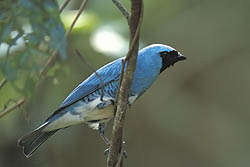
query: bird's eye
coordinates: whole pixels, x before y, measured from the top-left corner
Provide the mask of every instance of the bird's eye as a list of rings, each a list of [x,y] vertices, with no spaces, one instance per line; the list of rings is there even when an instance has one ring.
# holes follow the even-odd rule
[[[166,51],[164,51],[159,53],[161,53],[161,55],[166,54]]]
[[[168,54],[168,52],[166,51],[164,51],[159,53],[161,54],[159,55],[164,56]]]

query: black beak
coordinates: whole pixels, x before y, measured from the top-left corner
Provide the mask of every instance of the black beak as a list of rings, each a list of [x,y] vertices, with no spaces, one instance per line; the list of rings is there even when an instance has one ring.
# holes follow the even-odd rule
[[[178,53],[178,56],[174,57],[171,59],[170,58],[171,62],[170,60],[171,64],[170,65],[174,66],[175,63],[179,61],[182,61],[186,59],[186,57],[180,53]]]
[[[177,58],[179,62],[180,61],[187,59],[185,56],[180,53],[179,53]]]

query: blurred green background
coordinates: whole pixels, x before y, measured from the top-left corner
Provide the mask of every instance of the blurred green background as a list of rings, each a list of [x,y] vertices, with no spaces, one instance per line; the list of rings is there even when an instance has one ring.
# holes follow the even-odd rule
[[[177,49],[187,57],[186,61],[179,63],[162,73],[151,88],[130,108],[127,114],[124,137],[126,141],[125,149],[128,153],[128,157],[125,161],[125,166],[211,167],[250,167],[250,159],[250,59],[249,55],[250,51],[250,0],[234,0],[209,1],[201,0],[145,0],[145,11],[141,34],[140,48],[153,43],[160,43],[167,44]],[[106,146],[97,133],[83,124],[60,131],[50,139],[29,159],[25,158],[20,147],[16,147],[18,138],[37,127],[50,115],[70,92],[82,81],[92,73],[75,53],[75,48],[79,50],[88,62],[93,65],[96,69],[120,56],[125,56],[128,43],[128,27],[125,20],[114,6],[110,0],[91,0],[68,40],[68,59],[64,61],[60,59],[56,60],[67,70],[56,69],[56,77],[49,77],[38,86],[31,100],[21,110],[15,110],[0,120],[0,167],[26,167],[40,167],[97,166],[106,166],[106,158],[103,153]],[[74,9],[78,9],[81,0],[74,0],[62,14],[62,20],[67,28],[73,19]],[[0,90],[0,100],[4,102],[7,93]],[[112,122],[105,131],[110,136]],[[123,4],[129,5],[129,0],[122,0]]]

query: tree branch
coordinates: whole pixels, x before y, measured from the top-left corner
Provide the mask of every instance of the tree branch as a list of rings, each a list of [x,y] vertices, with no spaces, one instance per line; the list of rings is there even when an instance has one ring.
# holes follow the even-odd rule
[[[113,2],[116,6],[121,12],[123,15],[127,20],[128,21],[129,21],[130,15],[130,14],[127,10],[119,1],[120,0],[112,0]]]
[[[68,37],[72,30],[79,17],[85,8],[88,1],[89,0],[83,0],[81,4],[77,14],[70,27],[66,33],[66,37]]]
[[[76,16],[67,32],[66,31],[65,37],[67,38],[71,32],[73,28],[79,17],[85,8],[88,1],[89,0],[83,0]],[[46,70],[52,63],[56,57],[58,52],[58,50],[56,50],[52,53],[52,57],[51,55],[41,71],[39,77],[40,77],[44,74]]]
[[[0,89],[7,83],[7,79],[3,79],[0,84]]]
[[[62,12],[68,4],[70,1],[71,0],[65,0],[63,4],[60,8],[59,12],[62,13]]]
[[[117,109],[113,127],[112,132],[111,144],[107,162],[107,166],[110,167],[115,167],[117,163],[118,166],[123,166],[122,159],[118,165],[118,160],[120,156],[122,156],[123,153],[122,148],[123,128],[125,120],[126,111],[128,102],[128,98],[136,67],[137,57],[138,56],[139,36],[140,28],[142,20],[143,12],[143,0],[131,0],[131,14],[130,18],[128,22],[130,31],[130,48],[128,53],[123,63],[123,67],[124,67],[127,62],[127,66],[124,75],[123,79],[121,78],[120,77],[121,83],[119,90],[118,98],[117,103]]]
[[[26,99],[22,98],[19,100],[14,104],[8,107],[1,112],[0,113],[0,118],[2,118],[4,116],[18,107],[20,107],[23,103],[24,105],[25,100]]]

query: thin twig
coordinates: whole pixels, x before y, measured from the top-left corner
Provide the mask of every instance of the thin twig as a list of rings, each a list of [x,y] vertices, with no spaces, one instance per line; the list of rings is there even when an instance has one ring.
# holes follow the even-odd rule
[[[122,65],[120,73],[119,83],[119,87],[117,88],[119,88],[116,96],[114,107],[113,111],[114,113],[115,116],[116,114],[117,109],[118,97],[120,93],[120,89],[123,77],[124,73],[125,63],[126,62],[125,59],[126,58],[122,59]]]
[[[142,15],[143,9],[143,0],[130,0],[131,2],[131,15],[128,24],[129,24],[130,32],[130,48],[125,60],[123,63],[123,67],[121,70],[122,74],[121,72],[120,80],[121,84],[119,88],[119,93],[117,97],[118,97],[117,110],[114,122],[112,131],[112,135],[110,149],[108,157],[107,164],[108,167],[123,166],[123,159],[122,157],[120,162],[118,162],[120,158],[119,157],[120,154],[123,154],[122,142],[123,134],[123,129],[128,101],[128,97],[133,79],[136,66],[137,58],[138,55],[139,37],[140,28],[143,14]],[[123,73],[123,69],[126,64],[126,69],[123,75],[122,73]],[[123,80],[121,77],[123,76]]]
[[[132,54],[133,51],[136,45],[137,39],[138,41],[141,25],[142,25],[143,15],[144,11],[142,6],[138,25],[138,26],[136,30],[134,38],[133,37],[132,41],[130,45],[132,47],[130,47],[126,57],[124,57],[126,58],[122,60],[122,65],[120,74],[119,87],[120,88],[122,82],[124,71],[125,65],[128,60]],[[118,89],[117,98],[120,92],[120,89]],[[142,0],[141,3],[143,7],[143,5],[143,1]],[[129,23],[129,20],[128,21]],[[115,109],[116,111],[116,108]]]
[[[62,13],[62,12],[68,4],[70,1],[71,0],[65,0],[63,4],[60,8],[59,12]]]
[[[141,9],[140,16],[137,28],[134,36],[132,41],[130,45],[131,46],[129,50],[125,59],[127,61],[130,57],[132,55],[132,51],[133,52],[136,45],[136,43],[138,40],[141,27],[143,18],[144,10],[144,8],[143,7]],[[142,6],[144,5],[143,2],[143,0],[141,2],[141,4]]]
[[[122,163],[123,159],[124,154],[123,156],[124,148],[122,146],[121,151],[121,155],[120,153],[119,158],[115,166],[116,167],[121,167],[121,165],[123,162]]]
[[[24,105],[25,100],[26,99],[22,98],[19,100],[14,104],[10,106],[5,109],[3,110],[5,111],[0,112],[0,118],[2,118],[4,116],[18,107],[20,107],[23,103]]]
[[[104,92],[104,83],[102,78],[96,71],[89,63],[88,64],[86,60],[85,62],[85,60],[78,50],[76,48],[76,52],[77,54],[84,63],[94,72],[101,82],[101,98],[100,96],[101,101],[105,101],[103,100]]]
[[[88,1],[89,0],[83,0],[77,14],[71,25],[66,34],[66,37],[68,37],[68,36],[71,32],[73,28],[79,17],[85,8]]]
[[[76,16],[67,32],[66,31],[65,37],[67,38],[71,32],[73,28],[79,17],[85,8],[88,1],[89,0],[83,0],[81,5]],[[45,72],[48,67],[49,66],[50,66],[53,61],[56,57],[58,52],[58,49],[54,51],[50,57],[41,71],[39,75],[40,78]]]
[[[130,14],[126,8],[118,1],[120,0],[112,0],[113,2],[121,12],[123,15],[127,20],[128,21],[129,21],[130,15]]]
[[[50,66],[54,59],[55,59],[58,52],[58,50],[54,50],[56,51],[53,51],[52,55],[51,55],[44,66],[40,72],[39,77],[41,77],[45,72],[48,67],[49,66]]]
[[[3,79],[0,84],[0,89],[7,83],[7,79]]]
[[[124,73],[125,63],[126,65],[126,60],[124,59],[122,59],[122,65],[120,74],[119,87],[120,88],[122,81]],[[119,96],[119,90],[121,89],[118,89],[118,93],[117,93]]]
[[[133,52],[136,45],[137,40],[138,40],[141,27],[143,18],[143,14],[144,12],[142,7],[141,9],[141,11],[138,25],[134,36],[131,43],[130,42],[130,47],[128,52],[127,55],[123,61],[122,59],[122,65],[120,78],[119,85],[119,89],[121,85],[121,83],[123,78],[123,74],[125,66],[126,63],[132,54],[132,52]],[[142,6],[143,6],[143,1],[141,1]],[[118,94],[119,96],[119,91],[120,89],[118,90]]]

